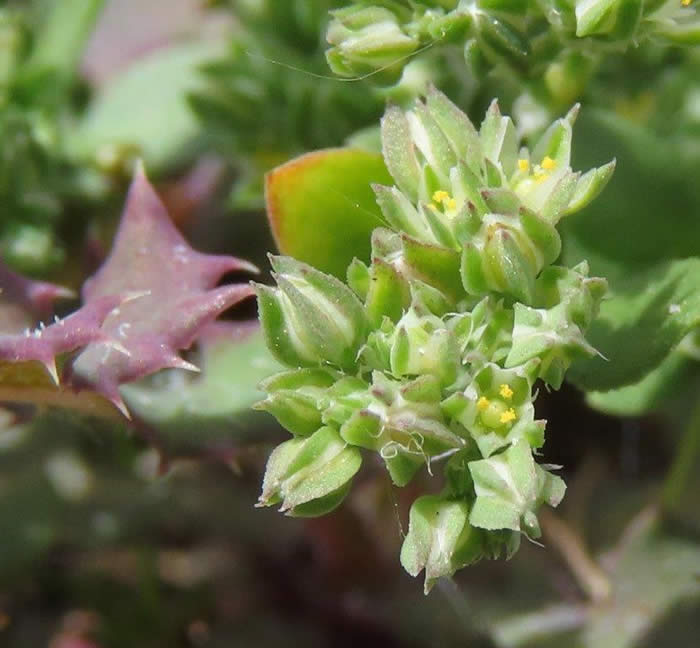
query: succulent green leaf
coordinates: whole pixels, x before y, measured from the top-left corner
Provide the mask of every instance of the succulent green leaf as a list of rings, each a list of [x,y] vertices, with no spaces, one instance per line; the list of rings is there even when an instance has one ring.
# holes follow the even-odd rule
[[[151,425],[156,429],[163,444],[174,454],[191,450],[199,451],[239,443],[248,436],[246,421],[257,420],[263,416],[250,411],[250,407],[264,395],[260,391],[267,388],[267,381],[257,388],[257,383],[282,368],[268,350],[259,327],[250,323],[238,324],[220,322],[209,326],[199,340],[197,354],[193,359],[200,369],[199,373],[176,369],[157,374],[153,378],[122,386],[121,392],[129,409],[135,416]]]
[[[662,362],[686,334],[700,325],[700,259],[694,258],[664,263],[639,272],[614,286],[611,298],[602,303],[599,316],[592,325],[588,335],[589,342],[606,358],[598,357],[579,361],[571,368],[569,379],[582,389],[604,391],[637,382]]]
[[[383,222],[371,187],[372,183],[391,184],[391,178],[380,155],[366,151],[349,149],[330,149],[303,155],[269,172],[266,177],[266,200],[269,222],[279,250],[339,278],[345,278],[346,268],[354,257],[367,262],[370,256],[370,233]]]
[[[649,372],[638,382],[607,391],[589,391],[586,395],[587,404],[597,410],[619,417],[629,417],[646,415],[673,406],[686,395],[687,389],[693,390],[697,382],[696,362],[679,351],[673,351],[663,360],[659,366]]]

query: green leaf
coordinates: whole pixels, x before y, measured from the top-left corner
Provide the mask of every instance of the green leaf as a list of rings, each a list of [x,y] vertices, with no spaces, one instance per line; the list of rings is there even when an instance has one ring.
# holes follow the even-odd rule
[[[607,391],[594,391],[586,393],[586,401],[591,407],[615,416],[640,416],[657,410],[676,402],[679,393],[685,395],[683,388],[690,381],[696,384],[695,362],[680,352],[673,351],[658,367],[651,371],[640,381],[620,388]]]
[[[638,382],[661,363],[685,335],[700,324],[700,259],[695,258],[664,263],[634,274],[627,280],[618,282],[610,299],[602,303],[599,316],[593,323],[587,335],[589,343],[607,358],[596,357],[574,363],[568,375],[569,379],[582,389],[603,391]]]
[[[201,132],[201,127],[186,101],[186,95],[199,87],[202,82],[198,67],[220,54],[221,46],[209,41],[175,45],[159,50],[147,57],[140,59],[102,89],[93,102],[68,144],[71,151],[79,157],[100,158],[121,150],[138,153],[153,171],[173,166]]]
[[[201,449],[215,444],[240,442],[249,436],[257,437],[257,433],[240,424],[252,419],[259,421],[263,415],[251,412],[251,405],[264,396],[255,385],[282,368],[266,348],[262,333],[258,327],[246,329],[231,335],[222,332],[203,344],[199,356],[194,359],[201,370],[199,374],[178,370],[165,371],[148,380],[123,386],[122,393],[131,412],[156,428],[171,450],[192,448]]]
[[[371,185],[375,183],[393,185],[380,154],[350,149],[330,149],[303,155],[269,172],[266,177],[266,199],[269,222],[279,250],[344,280],[347,267],[354,257],[368,262],[370,255],[370,235],[373,229],[383,223]]]
[[[576,125],[577,140],[573,150],[573,168],[587,169],[599,165],[602,160],[617,158],[616,168],[601,199],[594,202],[578,213],[569,216],[561,222],[561,232],[564,243],[564,264],[571,265],[583,259],[589,259],[592,274],[606,277],[615,288],[615,282],[606,260],[613,260],[620,265],[620,276],[628,276],[630,266],[648,266],[663,260],[700,255],[700,220],[692,215],[700,211],[700,183],[688,182],[687,178],[696,176],[700,157],[686,138],[656,135],[647,127],[630,122],[611,112],[593,109],[583,111]],[[569,209],[577,202],[590,176],[586,174],[580,178]],[[604,166],[597,171],[604,175]]]

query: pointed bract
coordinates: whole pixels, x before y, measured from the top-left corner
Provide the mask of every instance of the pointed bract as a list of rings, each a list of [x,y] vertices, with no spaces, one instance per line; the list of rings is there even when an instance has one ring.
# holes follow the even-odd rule
[[[86,306],[106,296],[128,292],[141,292],[141,298],[123,304],[108,315],[102,326],[104,336],[118,341],[128,353],[120,352],[100,341],[91,343],[75,360],[73,370],[76,380],[91,385],[115,403],[120,404],[119,385],[168,367],[192,368],[184,364],[178,353],[191,345],[204,326],[230,307],[254,292],[247,284],[214,287],[225,273],[239,270],[256,271],[252,264],[233,257],[202,254],[192,249],[170,220],[164,206],[139,165],[130,189],[126,205],[111,253],[97,273],[83,287],[83,298]]]

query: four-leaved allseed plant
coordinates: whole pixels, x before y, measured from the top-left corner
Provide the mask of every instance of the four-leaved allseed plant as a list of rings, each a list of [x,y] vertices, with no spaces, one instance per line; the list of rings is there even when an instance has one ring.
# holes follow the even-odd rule
[[[607,286],[602,278],[589,278],[585,262],[573,268],[554,266],[562,245],[555,225],[564,216],[580,209],[600,192],[612,173],[614,162],[581,175],[569,168],[572,127],[578,108],[553,124],[530,152],[519,145],[515,127],[493,102],[478,132],[464,113],[434,88],[410,112],[390,106],[382,121],[383,155],[396,187],[374,186],[385,224],[373,231],[371,265],[354,260],[347,269],[347,284],[289,257],[272,257],[276,287],[256,285],[262,324],[270,350],[291,368],[263,382],[267,397],[257,406],[273,414],[294,437],[275,448],[268,463],[259,505],[277,505],[290,516],[319,516],[341,503],[362,463],[361,449],[378,452],[396,486],[405,486],[421,468],[443,458],[445,485],[441,494],[420,496],[412,505],[408,532],[401,551],[401,563],[412,576],[424,569],[426,592],[440,578],[478,560],[513,554],[523,533],[532,539],[541,535],[536,513],[542,502],[556,507],[565,492],[564,481],[534,459],[544,442],[545,421],[534,419],[535,381],[557,388],[574,358],[595,353],[584,337]]]

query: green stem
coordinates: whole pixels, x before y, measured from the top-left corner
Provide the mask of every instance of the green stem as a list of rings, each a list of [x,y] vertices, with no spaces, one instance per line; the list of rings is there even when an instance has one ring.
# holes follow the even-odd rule
[[[700,528],[700,514],[697,507],[697,493],[700,488],[700,424],[700,402],[695,408],[680,444],[663,489],[661,506],[664,513],[676,521]]]

